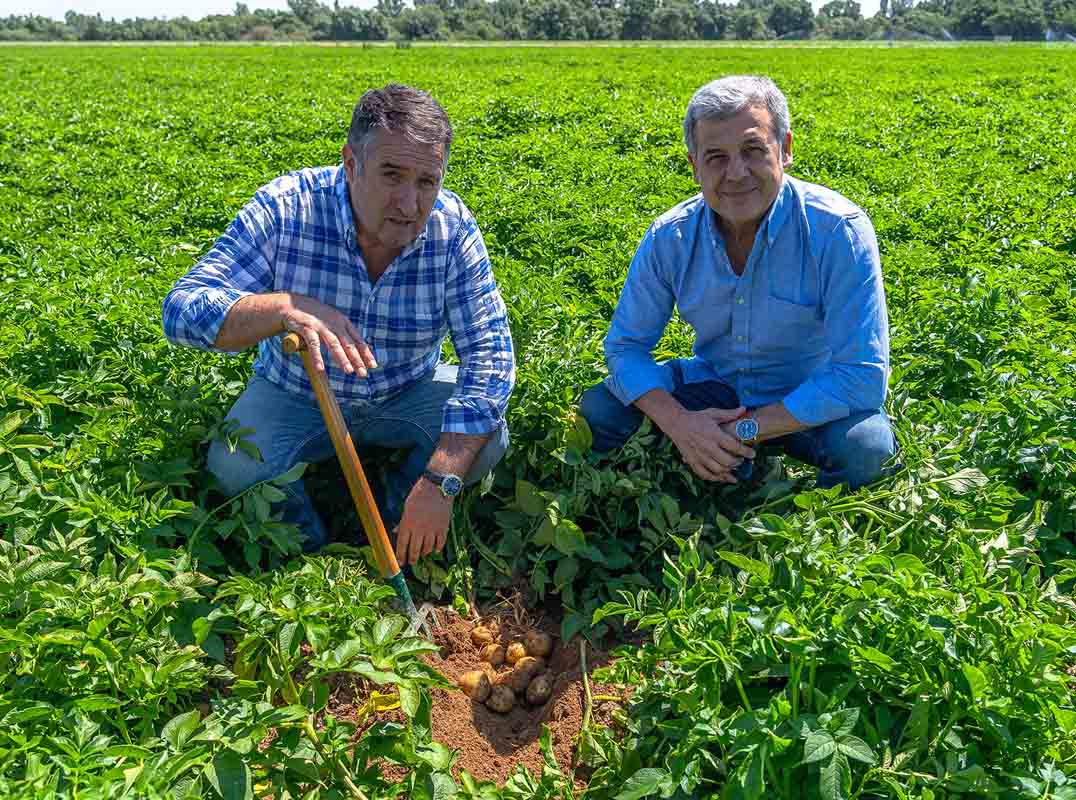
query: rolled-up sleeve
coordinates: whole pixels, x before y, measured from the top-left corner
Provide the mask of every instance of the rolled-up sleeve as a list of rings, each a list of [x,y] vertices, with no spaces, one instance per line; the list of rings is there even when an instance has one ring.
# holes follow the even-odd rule
[[[172,343],[212,350],[220,329],[232,306],[244,296],[270,290],[273,285],[273,260],[275,255],[277,226],[274,208],[259,194],[241,210],[205,256],[184,276],[177,281],[162,303],[163,332]]]
[[[609,370],[606,386],[624,405],[629,405],[651,390],[659,388],[672,392],[670,373],[657,364],[652,352],[660,340],[671,317],[676,298],[667,276],[663,272],[652,227],[643,238],[632,260],[604,345],[606,363]]]
[[[468,216],[465,220],[450,254],[445,300],[449,331],[460,363],[456,389],[445,405],[442,430],[447,433],[488,434],[502,426],[515,379],[515,361],[506,308],[496,284],[487,251],[477,224]]]
[[[818,426],[859,412],[877,410],[884,404],[889,368],[889,343],[888,322],[877,240],[869,219],[862,214],[841,220],[820,259],[824,333],[831,358],[826,368],[810,376],[783,400],[787,411],[803,425]]]

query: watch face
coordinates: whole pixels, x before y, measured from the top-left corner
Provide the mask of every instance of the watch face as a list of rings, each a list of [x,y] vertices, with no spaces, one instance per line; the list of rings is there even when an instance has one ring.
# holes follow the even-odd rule
[[[735,429],[737,437],[742,441],[752,441],[758,436],[758,424],[756,420],[752,419],[745,419],[737,422]]]
[[[450,497],[458,495],[463,487],[463,482],[458,476],[452,475],[446,475],[441,484],[442,491],[445,495]]]

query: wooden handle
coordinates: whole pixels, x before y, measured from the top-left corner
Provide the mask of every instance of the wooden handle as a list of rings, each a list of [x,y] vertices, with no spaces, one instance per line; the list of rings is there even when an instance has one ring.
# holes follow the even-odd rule
[[[378,568],[383,578],[391,578],[399,573],[400,569],[372,493],[337,401],[324,372],[316,370],[303,340],[296,333],[289,333],[283,337],[282,347],[286,354],[301,352],[305,368],[312,385],[325,422],[350,490],[353,501],[368,538],[372,546]]]

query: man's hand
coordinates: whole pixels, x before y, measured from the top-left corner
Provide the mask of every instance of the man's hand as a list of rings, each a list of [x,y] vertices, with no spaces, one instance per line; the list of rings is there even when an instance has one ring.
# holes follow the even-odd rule
[[[348,317],[336,309],[310,297],[294,294],[285,294],[280,305],[280,319],[285,330],[297,333],[305,342],[317,370],[324,371],[325,367],[321,352],[321,342],[325,343],[335,363],[347,373],[356,373],[361,377],[366,377],[368,369],[377,368],[377,363],[372,352]]]
[[[396,554],[398,562],[402,565],[406,563],[415,564],[420,557],[443,549],[451,519],[454,498],[444,496],[438,487],[424,478],[420,478],[412,488],[405,502],[401,521],[397,529]]]
[[[682,412],[665,432],[677,447],[683,459],[696,475],[704,480],[733,484],[738,482],[731,472],[746,458],[754,458],[755,451],[739,441],[731,431],[725,429],[725,424],[737,419],[745,410],[741,407],[734,409],[710,409]]]

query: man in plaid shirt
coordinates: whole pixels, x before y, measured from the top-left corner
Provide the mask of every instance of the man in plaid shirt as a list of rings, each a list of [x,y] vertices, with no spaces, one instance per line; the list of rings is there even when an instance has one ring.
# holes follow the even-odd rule
[[[515,363],[505,307],[497,288],[481,234],[467,207],[442,185],[453,133],[444,109],[426,93],[397,83],[366,92],[355,107],[340,166],[306,169],[280,177],[259,190],[208,252],[172,289],[163,303],[164,332],[173,343],[233,353],[258,345],[253,378],[227,415],[241,427],[256,430],[251,439],[262,455],[261,462],[218,441],[209,448],[208,465],[226,493],[237,493],[256,482],[281,474],[299,461],[314,462],[331,457],[333,447],[299,356],[283,354],[280,334],[293,330],[305,340],[316,366],[326,372],[357,446],[405,448],[408,454],[386,485],[382,513],[389,530],[397,524],[396,551],[402,564],[444,547],[456,493],[493,470],[508,446],[505,409],[514,383]],[[283,519],[299,525],[309,552],[325,544],[328,534],[300,480],[295,481],[282,502]],[[460,366],[438,363],[445,334],[450,334]]]

